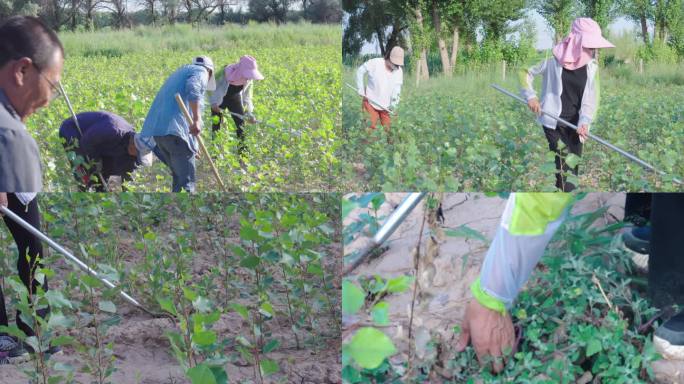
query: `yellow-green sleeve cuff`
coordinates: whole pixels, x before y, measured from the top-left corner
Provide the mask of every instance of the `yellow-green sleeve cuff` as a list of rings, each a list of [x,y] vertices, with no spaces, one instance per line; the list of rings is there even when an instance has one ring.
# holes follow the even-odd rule
[[[480,277],[478,277],[471,285],[470,287],[475,299],[482,305],[487,308],[500,313],[505,316],[506,310],[504,303],[500,300],[492,296],[487,293],[482,289],[480,281]]]

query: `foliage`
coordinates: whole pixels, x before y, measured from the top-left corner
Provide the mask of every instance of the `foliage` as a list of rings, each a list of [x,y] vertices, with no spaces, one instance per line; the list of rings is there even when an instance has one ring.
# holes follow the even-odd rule
[[[367,117],[360,109],[360,98],[350,89],[343,91],[343,114],[344,138],[348,143],[344,155],[344,177],[352,183],[348,190],[501,191],[521,190],[534,191],[549,191],[554,189],[554,156],[533,114],[522,104],[490,88],[490,83],[497,83],[514,92],[520,87],[514,79],[518,68],[509,68],[506,81],[500,81],[501,73],[497,70],[480,71],[449,79],[429,80],[418,88],[405,80],[397,116],[393,118],[391,130],[392,145],[387,145],[385,133],[380,129],[369,133]],[[654,165],[668,174],[662,177],[646,171],[637,164],[591,140],[585,143],[582,159],[572,159],[579,162],[579,187],[586,190],[677,190],[682,187],[670,181],[674,177],[683,178],[684,163],[676,161],[684,150],[684,142],[678,139],[684,132],[684,112],[677,100],[669,95],[684,93],[675,68],[667,78],[662,71],[647,66],[643,75],[637,74],[632,66],[621,66],[613,71],[601,70],[601,104],[592,127],[592,133]],[[351,76],[347,71],[344,82],[351,82]],[[627,77],[621,76],[626,72],[632,73]]]
[[[596,211],[570,216],[554,237],[541,261],[511,310],[517,332],[515,351],[500,375],[494,375],[480,365],[471,346],[458,355],[447,342],[437,340],[429,335],[422,342],[424,349],[432,351],[426,361],[405,361],[406,351],[396,351],[393,340],[377,329],[387,324],[379,313],[386,310],[381,304],[389,282],[384,277],[376,276],[346,280],[343,289],[343,303],[350,304],[346,315],[373,319],[373,327],[362,328],[345,339],[343,350],[343,379],[345,383],[414,383],[427,382],[460,383],[490,382],[543,383],[573,383],[586,378],[617,383],[648,382],[652,380],[651,362],[659,358],[651,342],[651,332],[658,324],[650,324],[657,310],[649,305],[639,278],[631,276],[631,261],[628,254],[621,248],[618,230],[623,227],[622,223],[600,224],[599,220],[606,215],[608,207],[604,206]],[[447,236],[462,236],[482,240],[481,233],[462,229],[448,232]],[[411,377],[405,376],[412,365],[419,367]],[[458,324],[454,324],[455,338],[461,330]]]
[[[202,54],[210,55],[218,67],[236,62],[242,54],[250,54],[257,58],[266,79],[255,84],[254,97],[255,115],[266,124],[245,125],[247,160],[241,164],[237,154],[238,143],[232,119],[227,118],[216,138],[212,140],[209,107],[205,108],[204,126],[205,144],[229,190],[331,190],[336,186],[338,163],[336,152],[339,147],[339,65],[339,39],[334,38],[335,28],[319,26],[288,27],[281,29],[251,26],[237,30],[232,28],[199,30],[196,34],[182,27],[159,30],[149,29],[123,32],[90,34],[68,34],[64,39],[67,55],[63,83],[77,112],[104,110],[119,114],[139,131],[153,99],[166,78],[179,67],[189,63],[193,57]],[[58,135],[58,129],[63,120],[70,116],[65,101],[58,99],[28,120],[28,130],[38,139],[43,163],[45,189],[51,191],[74,191],[77,186]],[[152,167],[137,170],[128,186],[131,191],[169,191],[171,176],[166,166],[157,160]],[[198,161],[198,190],[220,190],[205,158]],[[152,48],[156,43],[169,49]]]

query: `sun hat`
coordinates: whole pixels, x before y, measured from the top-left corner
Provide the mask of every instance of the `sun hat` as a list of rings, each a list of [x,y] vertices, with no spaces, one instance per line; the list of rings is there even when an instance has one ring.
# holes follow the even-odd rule
[[[210,57],[206,56],[199,56],[194,58],[192,64],[195,65],[199,65],[211,70],[211,75],[208,82],[207,86],[207,90],[212,91],[216,90],[216,85],[214,65]]]
[[[228,82],[236,84],[242,84],[248,80],[263,80],[264,77],[259,70],[256,59],[249,55],[244,55],[240,58],[239,62],[225,67],[225,77]]]
[[[156,144],[152,137],[142,137],[139,133],[135,133],[133,139],[134,137],[134,142],[137,152],[137,161],[139,165],[146,166],[151,166],[153,162],[153,155],[152,151]]]
[[[399,66],[403,66],[404,64],[404,49],[398,46],[394,46],[390,52],[389,60],[392,63]]]
[[[579,68],[587,64],[593,58],[591,49],[606,48],[616,47],[603,37],[600,26],[590,18],[578,18],[573,21],[571,31],[569,35],[553,48],[553,54],[564,67],[571,70]]]

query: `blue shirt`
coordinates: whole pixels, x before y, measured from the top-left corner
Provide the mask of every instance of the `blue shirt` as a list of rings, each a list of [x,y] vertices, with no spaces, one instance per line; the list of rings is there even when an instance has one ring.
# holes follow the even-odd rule
[[[196,139],[189,133],[189,125],[178,105],[174,95],[179,92],[189,112],[193,114],[189,107],[189,102],[199,101],[200,105],[199,112],[202,113],[203,107],[203,98],[208,82],[208,69],[198,65],[185,65],[174,72],[165,82],[157,94],[147,115],[140,135],[145,137],[175,135],[184,140],[193,152],[198,151]]]

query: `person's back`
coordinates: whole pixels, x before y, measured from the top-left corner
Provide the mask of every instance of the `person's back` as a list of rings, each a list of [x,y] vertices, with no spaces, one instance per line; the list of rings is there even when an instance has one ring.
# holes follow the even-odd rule
[[[141,133],[144,137],[173,135],[181,138],[190,144],[193,151],[197,150],[195,141],[189,133],[187,123],[184,118],[175,99],[175,94],[179,93],[184,100],[202,100],[205,90],[201,88],[200,83],[191,80],[198,76],[204,76],[205,71],[202,67],[195,65],[185,65],[174,72],[161,87],[156,96],[145,119]]]

